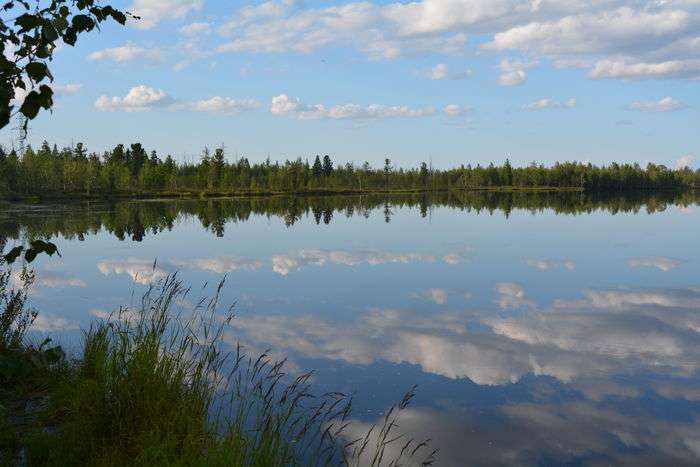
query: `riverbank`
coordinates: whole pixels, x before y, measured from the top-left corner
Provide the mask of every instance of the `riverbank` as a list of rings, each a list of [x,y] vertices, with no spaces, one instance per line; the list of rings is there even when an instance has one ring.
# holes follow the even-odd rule
[[[511,192],[544,193],[561,192],[565,193],[578,192],[587,192],[580,187],[526,187],[504,186],[499,187],[442,188],[418,189],[373,189],[369,190],[351,189],[315,189],[284,191],[260,191],[240,190],[236,191],[216,190],[150,191],[99,193],[91,193],[77,192],[73,193],[59,192],[48,192],[28,195],[22,194],[10,194],[0,195],[0,201],[42,202],[48,200],[74,201],[87,200],[135,200],[158,199],[198,199],[231,198],[271,197],[288,196],[311,197],[364,195],[386,195],[423,194],[457,192],[499,192],[506,193]],[[687,191],[673,188],[661,190],[657,189],[641,190],[651,192],[656,191]],[[632,192],[639,192],[640,190],[628,190]]]
[[[72,359],[48,339],[37,345],[28,336],[37,313],[26,305],[33,276],[25,268],[19,290],[10,290],[10,271],[0,270],[0,465],[35,466],[97,465],[102,466],[275,466],[304,465],[317,461],[324,465],[361,465],[366,456],[384,455],[398,416],[413,396],[412,390],[394,409],[395,416],[388,417],[381,429],[387,436],[374,439],[369,432],[362,443],[351,443],[342,436],[351,414],[351,398],[339,393],[312,396],[311,372],[288,376],[284,361],[276,361],[265,354],[255,357],[246,356],[239,346],[228,352],[222,344],[233,311],[218,306],[219,284],[210,298],[188,312],[173,311],[174,304],[188,302],[190,291],[172,274],[148,288],[139,309],[122,308],[85,329],[80,355]],[[434,455],[425,447],[414,452],[430,463]]]

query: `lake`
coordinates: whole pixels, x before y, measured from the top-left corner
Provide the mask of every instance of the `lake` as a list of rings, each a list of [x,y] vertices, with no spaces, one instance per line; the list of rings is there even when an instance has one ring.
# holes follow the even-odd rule
[[[121,306],[136,303],[148,284],[176,271],[198,294],[204,284],[215,285],[226,275],[221,302],[235,304],[236,317],[226,338],[233,347],[240,341],[250,353],[266,351],[288,358],[291,374],[314,369],[314,390],[355,393],[354,430],[361,432],[416,383],[418,395],[402,417],[401,429],[419,439],[430,437],[439,451],[437,465],[699,465],[700,461],[700,211],[696,195],[670,193],[594,196],[577,193],[510,193],[462,192],[431,195],[161,200],[4,205],[0,210],[0,234],[11,247],[17,239],[40,236],[55,241],[62,257],[38,257],[32,304],[42,312],[34,327],[76,352],[81,329]]]

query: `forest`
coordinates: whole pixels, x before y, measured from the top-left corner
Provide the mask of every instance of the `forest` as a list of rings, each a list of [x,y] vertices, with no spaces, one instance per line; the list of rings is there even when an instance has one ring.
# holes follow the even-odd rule
[[[127,239],[139,242],[150,236],[172,230],[179,219],[188,218],[197,220],[203,229],[218,237],[223,237],[228,223],[245,223],[255,215],[282,220],[288,229],[304,219],[323,226],[342,218],[381,216],[385,222],[390,223],[396,211],[409,207],[417,216],[428,219],[432,210],[446,207],[476,214],[509,216],[514,210],[524,210],[535,213],[547,210],[564,215],[577,215],[603,212],[613,216],[619,213],[661,212],[672,206],[690,207],[700,205],[700,196],[694,191],[670,191],[588,194],[570,191],[494,191],[472,190],[391,194],[376,193],[350,196],[272,196],[233,198],[212,198],[205,201],[190,199],[179,199],[162,202],[118,200],[49,203],[39,209],[19,210],[0,220],[0,252],[6,243],[25,238],[50,240],[57,237],[81,241],[98,232],[105,232],[122,241]]]
[[[207,194],[360,192],[417,191],[434,191],[476,189],[566,189],[592,192],[632,190],[687,189],[700,186],[700,170],[694,171],[688,167],[677,169],[651,163],[646,166],[612,163],[606,167],[577,162],[561,162],[548,166],[534,162],[524,167],[513,167],[508,159],[501,165],[466,164],[450,169],[435,169],[425,162],[414,168],[396,167],[388,157],[382,167],[373,167],[369,164],[337,163],[328,155],[274,162],[251,163],[246,156],[229,161],[222,146],[211,151],[205,147],[197,163],[178,162],[170,155],[162,157],[154,150],[149,152],[139,143],[121,144],[101,154],[89,151],[82,142],[62,149],[45,141],[37,150],[30,145],[19,151],[0,148],[0,196],[7,198],[50,195],[71,196],[94,196],[154,194],[193,195]]]

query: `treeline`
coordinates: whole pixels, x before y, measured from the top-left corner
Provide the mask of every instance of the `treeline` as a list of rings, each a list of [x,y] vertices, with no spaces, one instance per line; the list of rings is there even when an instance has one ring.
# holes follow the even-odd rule
[[[230,162],[222,147],[211,151],[205,149],[198,163],[178,163],[169,155],[162,157],[155,151],[148,152],[139,142],[126,146],[120,143],[112,150],[99,154],[89,152],[83,143],[61,149],[45,141],[38,150],[28,146],[22,151],[8,151],[0,146],[0,194],[7,196],[39,195],[52,193],[94,195],[153,193],[260,193],[340,191],[449,190],[509,187],[516,188],[578,189],[586,191],[609,191],[659,189],[682,189],[700,186],[700,170],[674,169],[651,163],[643,168],[637,164],[612,164],[602,167],[575,162],[557,163],[550,167],[535,163],[522,167],[513,167],[507,159],[502,166],[463,165],[449,170],[434,169],[423,162],[419,167],[407,169],[394,166],[389,158],[379,169],[366,162],[359,166],[352,163],[336,164],[328,155],[307,160],[301,158],[279,162],[251,163],[245,156]]]
[[[599,193],[514,191],[510,192],[484,191],[451,191],[438,193],[376,194],[349,196],[286,196],[227,198],[199,200],[180,199],[160,202],[144,201],[86,201],[79,203],[51,203],[26,209],[14,209],[11,216],[0,218],[0,252],[6,241],[62,238],[82,240],[100,232],[106,232],[121,240],[141,241],[148,236],[172,230],[183,217],[197,219],[202,227],[216,236],[223,236],[227,225],[246,222],[255,215],[279,219],[289,228],[298,222],[314,222],[321,225],[330,223],[339,218],[363,217],[368,218],[377,216],[385,222],[391,222],[393,215],[401,209],[413,209],[418,217],[427,218],[432,209],[448,207],[459,211],[509,216],[515,210],[525,210],[534,214],[546,210],[565,215],[588,214],[601,210],[610,214],[646,212],[650,214],[663,211],[670,206],[694,206],[700,203],[700,196],[694,191],[633,192],[622,194]]]

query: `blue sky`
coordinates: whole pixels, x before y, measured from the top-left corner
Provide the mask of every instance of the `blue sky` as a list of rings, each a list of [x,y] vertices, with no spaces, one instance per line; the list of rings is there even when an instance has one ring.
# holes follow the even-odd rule
[[[361,2],[282,0],[263,2],[227,2],[208,0],[132,0],[114,3],[143,17],[126,27],[106,26],[102,31],[80,39],[76,47],[61,47],[54,60],[56,107],[53,113],[40,116],[31,126],[30,141],[35,145],[44,139],[64,145],[83,140],[90,150],[103,151],[118,143],[135,141],[181,160],[198,158],[203,147],[224,144],[229,158],[244,155],[254,160],[296,158],[328,153],[338,161],[381,163],[386,156],[405,167],[430,159],[436,167],[510,159],[517,164],[574,160],[608,163],[614,160],[698,165],[700,140],[697,136],[700,65],[700,0],[619,1],[615,0],[442,0]],[[2,144],[11,144],[15,133],[5,128],[0,137]]]

